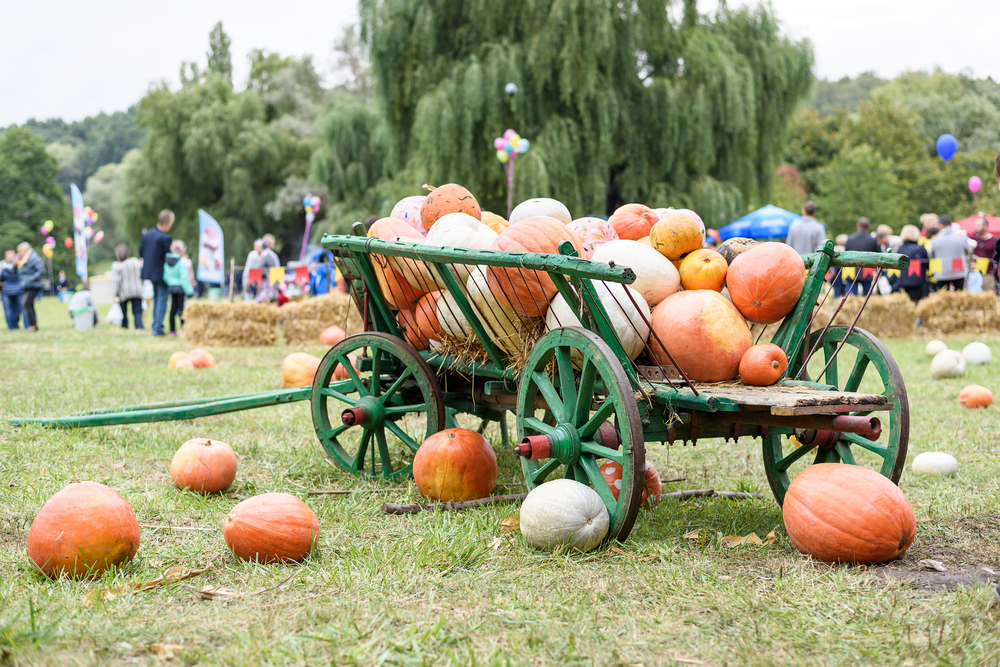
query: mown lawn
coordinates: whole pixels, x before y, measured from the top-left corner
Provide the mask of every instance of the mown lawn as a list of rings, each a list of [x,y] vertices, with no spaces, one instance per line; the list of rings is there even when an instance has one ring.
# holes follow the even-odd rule
[[[973,381],[999,391],[997,367],[972,367],[964,379],[931,381],[923,340],[888,342],[907,379],[912,420],[909,456],[936,449],[956,455],[962,467],[953,479],[927,479],[904,473],[901,483],[920,521],[915,542],[903,560],[875,568],[828,566],[800,556],[783,531],[780,509],[772,499],[666,501],[642,514],[627,544],[582,555],[537,553],[499,525],[518,510],[510,504],[461,513],[384,516],[380,503],[417,501],[413,483],[382,489],[344,474],[330,463],[316,442],[306,402],[185,422],[77,430],[11,429],[9,417],[67,414],[81,409],[277,388],[286,347],[214,350],[218,368],[191,373],[167,372],[165,361],[184,341],[115,330],[73,332],[64,308],[48,298],[41,306],[41,333],[0,332],[0,664],[412,665],[993,665],[1000,664],[1000,613],[982,566],[1000,572],[1000,408],[966,412],[955,401],[960,388]],[[112,486],[131,503],[143,527],[141,548],[131,565],[96,582],[49,581],[29,568],[24,545],[32,518],[48,496],[75,480],[92,480]],[[322,528],[320,552],[299,566],[264,566],[239,562],[228,555],[221,534],[222,519],[239,498],[270,491],[298,494],[317,512]],[[648,455],[666,478],[687,478],[669,488],[767,491],[758,440],[743,438],[737,444],[705,441],[694,447],[650,445]],[[168,475],[169,460],[181,442],[200,435],[227,441],[241,457],[237,482],[226,494],[207,498],[174,489]],[[154,578],[173,565],[199,567],[211,562],[215,569],[184,584],[218,586],[248,595],[228,602],[202,601],[178,584],[97,603],[88,591]],[[755,532],[762,537],[775,528],[778,540],[771,546],[723,547],[720,536]],[[500,452],[503,493],[518,489],[513,455]],[[941,559],[949,572],[932,576],[916,563],[923,558]],[[346,496],[309,496],[308,489],[359,489]],[[681,537],[699,527],[707,537],[699,541]],[[1000,357],[1000,336],[987,340]],[[948,340],[958,350],[969,340]]]

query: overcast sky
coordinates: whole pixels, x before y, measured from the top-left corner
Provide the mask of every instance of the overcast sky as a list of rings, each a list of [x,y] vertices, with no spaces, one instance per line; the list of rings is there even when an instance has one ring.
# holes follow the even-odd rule
[[[236,83],[242,86],[248,73],[246,54],[254,47],[289,55],[313,54],[320,74],[328,75],[332,69],[332,46],[343,25],[357,22],[356,0],[179,0],[146,2],[57,0],[0,0],[0,127],[32,118],[60,117],[75,120],[104,111],[124,110],[140,99],[151,84],[163,80],[176,88],[181,60],[204,63],[209,30],[221,19],[231,39]],[[941,68],[954,72],[968,70],[979,76],[1000,79],[1000,58],[996,54],[996,31],[1000,23],[1000,9],[994,0],[946,2],[939,0],[837,0],[831,3],[802,0],[771,0],[788,35],[812,40],[816,54],[816,72],[819,77],[838,78],[871,69],[888,78],[904,70]],[[717,0],[700,0],[699,9],[707,13],[715,8]],[[732,7],[746,2],[729,0]]]

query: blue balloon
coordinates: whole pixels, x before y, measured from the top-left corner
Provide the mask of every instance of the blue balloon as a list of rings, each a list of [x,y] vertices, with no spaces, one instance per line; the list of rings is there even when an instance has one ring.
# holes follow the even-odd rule
[[[529,141],[525,138],[521,138],[516,148],[517,152],[521,154],[525,153],[529,149],[530,145]]]
[[[504,150],[509,154],[513,151],[513,147],[510,141],[505,141],[504,144]]]
[[[957,150],[957,142],[954,136],[948,134],[944,134],[937,139],[936,146],[937,153],[943,160],[948,161],[954,156]]]
[[[303,206],[311,206],[311,197],[307,196],[303,198],[302,203],[303,201]]]

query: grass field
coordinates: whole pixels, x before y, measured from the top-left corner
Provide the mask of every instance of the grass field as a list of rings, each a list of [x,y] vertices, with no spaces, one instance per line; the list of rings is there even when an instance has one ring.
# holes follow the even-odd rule
[[[417,501],[413,482],[385,490],[346,475],[331,464],[314,439],[307,402],[185,422],[76,430],[11,429],[9,417],[67,414],[82,409],[278,388],[284,347],[214,350],[217,368],[190,373],[167,372],[165,361],[184,341],[101,327],[95,332],[74,332],[63,307],[48,298],[42,304],[40,333],[0,331],[0,664],[67,665],[115,664],[284,665],[993,665],[1000,664],[1000,613],[982,566],[1000,572],[1000,423],[996,405],[986,411],[966,411],[957,404],[958,391],[969,382],[1000,388],[996,367],[972,367],[963,379],[931,381],[923,340],[888,341],[907,381],[912,419],[909,458],[929,449],[951,452],[961,462],[960,472],[950,479],[921,478],[906,472],[900,482],[919,518],[916,541],[902,560],[874,568],[831,566],[801,557],[783,531],[780,509],[768,493],[758,440],[651,448],[648,455],[666,478],[687,478],[672,488],[767,491],[763,499],[666,501],[642,514],[627,543],[584,555],[537,553],[499,526],[517,507],[503,505],[461,513],[384,516],[380,503]],[[96,582],[49,581],[29,568],[24,545],[33,516],[50,495],[75,480],[92,480],[112,486],[132,505],[143,528],[141,548],[129,566]],[[269,491],[296,493],[316,511],[322,527],[319,552],[299,566],[264,566],[239,562],[228,556],[221,534],[222,519],[239,498]],[[203,435],[229,442],[240,456],[238,480],[225,495],[205,497],[174,489],[168,475],[169,460],[182,441]],[[97,603],[88,591],[154,578],[173,565],[199,567],[211,562],[217,567],[185,584],[222,587],[247,595],[228,602],[200,600],[178,583]],[[778,540],[771,546],[724,547],[719,536],[774,530]],[[516,493],[519,481],[512,454],[499,452],[503,492]],[[916,562],[924,558],[940,559],[949,572],[929,574]],[[308,489],[359,489],[347,496],[308,496]],[[692,541],[681,536],[700,527],[707,538]],[[1000,357],[1000,337],[987,340]],[[968,340],[947,341],[959,350]]]

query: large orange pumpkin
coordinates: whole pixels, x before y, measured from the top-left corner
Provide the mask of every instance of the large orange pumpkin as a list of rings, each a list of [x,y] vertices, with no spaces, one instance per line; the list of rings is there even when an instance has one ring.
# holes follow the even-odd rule
[[[507,305],[518,314],[528,317],[539,317],[544,315],[551,300],[558,290],[546,272],[527,270],[517,268],[489,267],[487,271],[487,284],[499,302]],[[490,249],[511,252],[549,253],[558,254],[558,244],[565,240],[572,243],[579,257],[585,257],[582,241],[566,225],[552,218],[544,217],[531,217],[520,221],[504,230],[492,245]]]
[[[791,247],[783,243],[767,242],[751,248],[735,258],[729,268],[726,283],[733,304],[749,321],[760,324],[771,324],[779,321],[794,309],[803,290],[807,274],[802,258]]]
[[[648,342],[651,355],[657,365],[670,366],[670,360],[660,344],[660,340],[686,375],[693,381],[716,382],[736,379],[740,361],[752,344],[752,338],[745,320],[727,299],[717,292],[709,290],[691,290],[677,293],[667,298],[653,309],[651,317],[652,329],[656,336],[651,335]]]
[[[645,237],[650,235],[650,231],[653,225],[658,219],[656,214],[647,206],[633,203],[621,206],[609,217],[608,222],[614,229],[620,239],[638,241]]]
[[[779,380],[786,370],[788,361],[785,353],[779,346],[769,343],[763,343],[750,347],[744,354],[739,365],[739,376],[743,383],[754,386],[770,386]]]
[[[861,466],[837,463],[822,463],[808,466],[792,480],[784,499],[782,511],[786,530],[790,539],[801,552],[823,561],[832,562],[869,564],[890,561],[902,555],[913,541],[916,530],[915,516],[909,501],[897,486],[877,472]]]
[[[725,285],[728,266],[727,262],[717,251],[709,249],[701,249],[690,253],[682,260],[679,270],[681,285],[685,290],[708,289],[720,292]]]
[[[421,494],[439,501],[466,501],[488,496],[496,485],[497,465],[495,452],[483,436],[473,430],[454,428],[436,433],[423,442],[416,454],[413,463],[413,476]]]
[[[735,258],[751,248],[759,245],[759,242],[749,238],[741,237],[735,237],[727,240],[718,247],[718,252],[726,259],[727,263],[731,265]]]
[[[653,464],[647,461],[645,465],[644,488],[642,495],[643,505],[648,507],[655,506],[662,498],[662,483],[659,473]],[[618,499],[622,485],[623,471],[621,464],[613,461],[604,461],[600,467],[602,473],[615,499]]]
[[[188,353],[182,351],[178,351],[171,354],[168,360],[167,369],[171,370],[175,369],[176,365],[179,361],[188,359]]]
[[[195,368],[210,368],[216,366],[216,361],[213,355],[201,348],[196,348],[189,353],[187,358]]]
[[[285,388],[310,386],[320,363],[320,359],[307,353],[297,352],[289,355],[283,360],[282,369],[282,383]]]
[[[426,286],[433,285],[433,281],[425,273],[425,265],[415,260],[370,254],[370,258],[381,290],[388,303],[398,309],[410,309],[427,290]],[[398,240],[414,243],[424,243],[424,237],[415,229],[403,220],[389,217],[377,220],[368,231],[368,237],[389,241]]]
[[[346,336],[346,332],[341,327],[335,326],[326,327],[320,334],[319,341],[323,345],[331,347],[342,341]]]
[[[482,218],[480,205],[471,192],[461,185],[451,183],[443,185],[436,188],[427,195],[421,207],[420,215],[424,230],[429,232],[434,223],[440,218],[449,213],[465,213],[479,220]]]
[[[510,224],[508,221],[499,215],[488,211],[481,211],[481,222],[487,226],[498,234],[502,233]]]
[[[133,558],[140,544],[140,530],[134,513],[128,503],[115,491],[99,483],[85,481],[70,484],[52,496],[42,507],[34,519],[29,530],[27,546],[28,557],[47,575],[54,578],[63,575],[71,577],[95,576],[107,569],[127,562]]]
[[[226,543],[239,559],[264,563],[285,562],[295,562],[303,560],[318,543],[320,528],[315,514],[300,498],[284,493],[267,493],[247,499],[235,506],[226,517],[223,528],[223,536]]]
[[[173,367],[174,370],[194,370],[195,367],[189,358],[185,357],[176,361]]]
[[[214,493],[223,491],[230,487],[235,479],[237,470],[237,458],[231,447],[225,442],[201,438],[196,438],[186,442],[177,450],[170,464],[170,476],[177,487],[203,493]]]
[[[991,391],[985,387],[977,385],[969,385],[962,389],[959,396],[959,400],[960,404],[967,408],[988,408],[992,403],[993,399]]]
[[[335,381],[346,380],[350,378],[350,375],[345,367],[338,362],[335,366],[334,374],[331,378]],[[357,366],[357,355],[351,354],[347,355],[349,363],[356,373],[361,373]]]
[[[701,219],[695,212],[685,209],[672,211],[654,224],[649,232],[651,245],[669,259],[674,260],[680,259],[684,254],[700,249],[704,241],[704,225]]]

